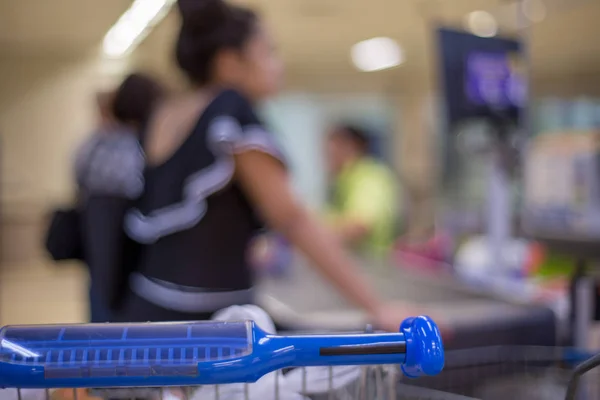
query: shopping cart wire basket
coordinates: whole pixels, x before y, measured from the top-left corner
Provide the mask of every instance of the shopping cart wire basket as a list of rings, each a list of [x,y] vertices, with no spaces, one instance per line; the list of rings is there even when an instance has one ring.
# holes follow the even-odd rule
[[[403,381],[397,388],[398,393],[403,393],[399,398],[406,399],[450,400],[454,399],[503,400],[507,399],[518,400],[560,400],[569,399],[600,400],[600,356],[595,356],[589,352],[570,348],[525,346],[495,346],[449,351],[445,352],[445,367],[442,373],[434,377],[423,377],[417,380]]]
[[[343,366],[399,365],[405,376],[412,378],[440,373],[444,364],[444,351],[439,330],[434,322],[428,317],[421,316],[407,319],[401,324],[399,333],[377,333],[334,335],[304,335],[282,336],[267,334],[252,322],[197,322],[130,324],[102,324],[23,326],[4,327],[0,332],[0,388],[19,388],[18,397],[22,397],[20,389],[79,388],[192,387],[254,382],[275,371],[295,369],[302,371],[303,387],[306,383],[308,367],[326,367],[329,375],[326,379],[331,386],[336,373],[342,374]],[[359,380],[379,382],[388,376],[395,376],[394,372],[383,368],[362,370]],[[279,383],[276,373],[275,384]]]

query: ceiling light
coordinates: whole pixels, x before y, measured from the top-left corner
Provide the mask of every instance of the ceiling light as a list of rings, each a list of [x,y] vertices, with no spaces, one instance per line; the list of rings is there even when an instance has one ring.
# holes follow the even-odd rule
[[[521,4],[521,10],[523,14],[526,18],[532,22],[540,22],[544,20],[546,16],[547,12],[546,6],[543,0],[524,0]]]
[[[400,47],[393,39],[385,37],[377,37],[356,43],[351,50],[351,57],[354,64],[359,70],[366,72],[378,71],[398,66],[404,61],[404,56]]]
[[[158,23],[167,13],[175,0],[135,0],[130,7],[109,30],[105,36],[103,43],[103,51],[106,56],[114,58],[123,57],[132,51],[147,35],[152,27]]]
[[[496,35],[498,31],[498,25],[494,16],[489,13],[485,11],[473,11],[467,15],[466,19],[466,23],[467,29],[477,36],[484,37],[492,37]]]

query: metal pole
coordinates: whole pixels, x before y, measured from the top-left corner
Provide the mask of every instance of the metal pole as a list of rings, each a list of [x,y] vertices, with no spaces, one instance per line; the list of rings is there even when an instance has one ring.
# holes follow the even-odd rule
[[[501,275],[507,268],[504,247],[509,241],[511,236],[512,216],[511,204],[512,194],[505,153],[503,147],[512,145],[508,143],[500,143],[493,151],[488,168],[488,200],[487,221],[489,246],[492,271],[498,271]],[[517,0],[517,13],[516,17],[520,47],[520,70],[522,82],[526,88],[526,98],[521,107],[517,129],[520,135],[529,137],[531,133],[530,103],[529,94],[531,72],[530,39],[530,24],[524,12],[525,0]],[[506,137],[509,132],[500,132],[500,137]]]
[[[517,18],[519,41],[521,45],[522,75],[523,82],[526,86],[526,100],[523,102],[519,119],[519,132],[526,138],[531,138],[532,133],[531,102],[531,79],[532,75],[531,46],[531,39],[532,23],[525,14],[524,9],[528,0],[518,0],[517,14]]]
[[[495,275],[496,271],[499,276],[503,276],[507,269],[505,253],[505,246],[508,242],[511,234],[510,230],[511,226],[510,185],[505,165],[502,159],[503,155],[501,149],[495,149],[489,160],[488,185],[488,238],[492,265],[490,271]]]

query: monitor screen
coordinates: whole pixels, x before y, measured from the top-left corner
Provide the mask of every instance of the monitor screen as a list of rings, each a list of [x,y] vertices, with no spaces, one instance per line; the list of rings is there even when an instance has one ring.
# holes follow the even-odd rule
[[[473,118],[499,118],[508,119],[516,123],[519,117],[519,111],[526,100],[526,88],[522,73],[521,47],[519,41],[503,38],[483,38],[468,33],[446,29],[439,29],[440,61],[442,84],[449,127],[451,131],[457,124]]]

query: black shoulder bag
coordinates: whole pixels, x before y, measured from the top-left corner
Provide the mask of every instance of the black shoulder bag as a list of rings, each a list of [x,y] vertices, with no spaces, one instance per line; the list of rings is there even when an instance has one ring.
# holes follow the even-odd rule
[[[74,260],[85,261],[84,241],[83,237],[80,205],[78,200],[74,206],[69,208],[60,208],[53,211],[50,219],[50,223],[45,238],[45,247],[51,258],[55,261],[63,261]],[[85,179],[90,169],[90,163],[88,163],[82,175]],[[98,146],[97,146],[90,152],[89,159],[92,160]]]
[[[75,260],[85,261],[84,253],[80,210],[76,207],[71,208],[59,209],[53,211],[45,240],[45,246],[52,259],[56,261]]]

